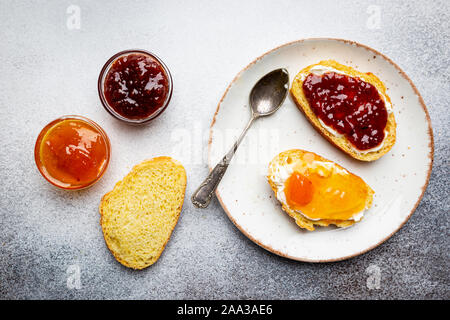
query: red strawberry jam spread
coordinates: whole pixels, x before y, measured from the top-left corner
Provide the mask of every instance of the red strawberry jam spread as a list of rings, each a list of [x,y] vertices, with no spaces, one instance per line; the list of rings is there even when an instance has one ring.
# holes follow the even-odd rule
[[[143,54],[129,54],[118,58],[112,65],[106,76],[104,84],[104,94],[108,103],[117,113],[126,118],[131,119],[143,119],[147,118],[164,106],[166,98],[169,92],[169,86],[168,77],[161,64],[151,56]]]
[[[332,72],[328,72],[322,75],[318,75],[311,73],[307,76],[303,83],[303,91],[314,113],[325,125],[330,127],[339,133],[345,135],[348,140],[359,150],[366,150],[374,148],[381,144],[385,136],[384,130],[387,123],[388,113],[385,104],[378,91],[374,86],[358,78]]]

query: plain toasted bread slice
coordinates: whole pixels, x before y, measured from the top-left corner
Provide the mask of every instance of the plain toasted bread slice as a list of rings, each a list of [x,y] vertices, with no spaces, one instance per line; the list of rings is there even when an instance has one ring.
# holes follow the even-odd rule
[[[166,245],[177,222],[183,205],[186,185],[186,175],[184,167],[177,161],[169,157],[158,157],[143,162],[135,166],[130,173],[115,185],[114,189],[103,196],[99,208],[101,216],[100,222],[102,227],[105,241],[108,247],[116,259],[125,266],[135,269],[143,269],[155,263],[159,258]]]
[[[362,153],[356,152],[349,140],[344,136],[339,137],[334,135],[324,128],[310,106],[303,92],[303,80],[310,72],[312,68],[319,65],[333,68],[353,77],[356,77],[375,86],[379,93],[382,93],[389,104],[391,104],[391,100],[386,93],[386,88],[380,79],[371,73],[362,73],[350,67],[340,64],[333,60],[326,60],[307,67],[301,70],[294,79],[290,92],[297,106],[304,114],[309,121],[318,132],[330,142],[338,148],[352,157],[359,160],[366,161],[373,161],[378,159],[389,151],[394,145],[396,138],[396,124],[393,111],[389,114],[386,126],[387,135],[384,140],[383,146],[380,150],[366,153]]]
[[[333,162],[313,153],[308,151],[297,149],[293,149],[282,152],[273,158],[269,165],[268,174],[268,181],[276,197],[277,196],[278,188],[272,178],[274,174],[274,168],[291,164],[302,160],[305,154],[309,156],[313,155],[315,161],[328,162]],[[360,221],[350,220],[333,220],[327,219],[315,220],[311,220],[291,208],[286,204],[281,202],[282,208],[289,216],[293,218],[298,226],[311,231],[315,230],[315,226],[324,226],[335,225],[338,227],[348,227]],[[372,206],[374,192],[366,183],[368,192],[365,202],[365,208],[367,209]],[[338,168],[348,171],[341,166],[335,163]]]

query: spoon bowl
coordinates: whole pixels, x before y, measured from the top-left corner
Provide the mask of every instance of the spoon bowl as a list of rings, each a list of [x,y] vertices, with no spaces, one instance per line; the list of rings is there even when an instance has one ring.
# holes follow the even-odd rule
[[[250,106],[254,115],[261,116],[266,116],[272,114],[280,108],[286,97],[289,87],[289,75],[287,70],[283,68],[279,68],[269,73],[264,76],[255,84],[250,93]]]

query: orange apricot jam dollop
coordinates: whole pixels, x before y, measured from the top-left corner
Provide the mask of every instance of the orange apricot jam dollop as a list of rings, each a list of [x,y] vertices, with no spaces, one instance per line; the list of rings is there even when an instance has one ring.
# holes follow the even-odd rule
[[[105,171],[109,161],[110,146],[108,138],[102,129],[92,121],[83,117],[69,118],[64,117],[51,123],[45,127],[39,136],[36,145],[35,152],[36,162],[41,173],[48,181],[57,186],[66,189],[77,189],[84,188],[91,185],[99,179]]]
[[[311,202],[314,194],[314,188],[312,182],[308,178],[301,174],[295,171],[288,179],[286,183],[286,192],[285,190],[287,200],[289,205],[293,207],[304,206]]]

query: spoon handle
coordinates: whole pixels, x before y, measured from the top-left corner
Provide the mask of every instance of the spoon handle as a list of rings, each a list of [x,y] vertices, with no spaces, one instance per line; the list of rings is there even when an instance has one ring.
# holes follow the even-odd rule
[[[252,116],[246,127],[240,136],[226,155],[222,159],[212,170],[206,178],[192,196],[191,200],[194,205],[199,208],[206,208],[209,204],[216,189],[218,185],[225,173],[232,158],[246,133],[257,116],[252,115]]]

